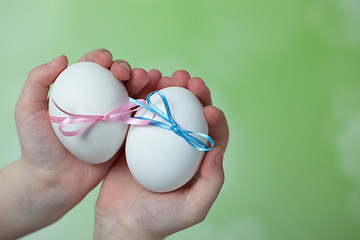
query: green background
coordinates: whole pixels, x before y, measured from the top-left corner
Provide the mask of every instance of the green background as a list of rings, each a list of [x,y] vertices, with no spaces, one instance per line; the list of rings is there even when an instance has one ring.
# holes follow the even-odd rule
[[[186,69],[194,76],[201,76],[212,91],[213,103],[225,112],[230,126],[230,143],[225,158],[226,181],[222,191],[205,221],[200,224],[172,236],[167,239],[236,239],[253,240],[342,239],[351,240],[360,239],[360,0],[275,0],[271,1],[247,0],[180,0],[108,0],[98,1],[72,0],[52,1],[46,0],[24,1],[0,1],[0,90],[0,106],[1,112],[0,137],[0,168],[21,156],[13,115],[13,110],[25,78],[31,69],[61,54],[66,54],[73,64],[83,53],[96,48],[108,48],[115,57],[128,60],[133,67],[159,68],[166,76],[179,69]],[[27,240],[58,239],[91,239],[93,226],[93,210],[99,188],[96,188],[76,207],[58,222],[42,230],[23,238]]]

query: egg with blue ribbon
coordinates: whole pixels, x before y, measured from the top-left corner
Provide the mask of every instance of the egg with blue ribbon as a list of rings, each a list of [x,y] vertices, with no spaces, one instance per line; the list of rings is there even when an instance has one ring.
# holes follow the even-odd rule
[[[125,152],[127,161],[130,171],[139,184],[151,191],[156,192],[168,192],[179,188],[188,182],[195,174],[199,167],[205,152],[211,149],[213,145],[213,141],[208,135],[208,126],[205,118],[203,114],[203,106],[195,95],[190,91],[181,87],[170,87],[148,94],[147,105],[138,104],[144,107],[136,113],[135,118],[142,119],[153,119],[148,125],[142,126],[130,126],[126,140]],[[136,104],[136,100],[130,99],[130,102],[134,101]]]

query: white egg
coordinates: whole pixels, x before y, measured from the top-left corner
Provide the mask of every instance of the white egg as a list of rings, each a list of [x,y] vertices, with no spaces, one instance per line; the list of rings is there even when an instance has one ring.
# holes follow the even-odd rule
[[[123,84],[112,75],[111,71],[93,62],[81,62],[72,65],[65,69],[58,77],[52,87],[49,99],[49,115],[56,117],[66,117],[68,116],[57,108],[52,101],[53,99],[59,107],[72,114],[93,115],[105,114],[125,103],[128,102],[128,94],[126,89]],[[64,136],[59,129],[59,123],[51,123],[55,133],[65,148],[78,158],[86,162],[94,164],[105,162],[111,158],[120,148],[125,138],[128,127],[126,123],[101,121],[96,123],[80,134],[73,136]],[[67,125],[64,130],[69,131],[76,131],[88,124],[86,123],[73,123]]]
[[[127,135],[125,151],[128,165],[131,172],[135,179],[144,187],[153,192],[168,192],[179,188],[188,182],[195,174],[201,162],[204,153],[195,149],[181,137],[175,134],[174,132],[150,125],[144,126],[131,126]],[[203,106],[194,94],[185,88],[177,87],[170,87],[160,90],[165,96],[169,104],[172,116],[179,127],[190,131],[208,134],[208,126],[203,113]],[[151,95],[151,102],[158,108],[165,112],[164,104],[158,94]],[[141,117],[152,118],[153,114],[149,110],[142,109],[134,116]],[[158,115],[153,120],[164,122]]]

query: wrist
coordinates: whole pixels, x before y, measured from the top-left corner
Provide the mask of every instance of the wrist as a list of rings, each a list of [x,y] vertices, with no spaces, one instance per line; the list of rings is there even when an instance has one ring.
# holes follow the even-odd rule
[[[145,233],[138,229],[138,230],[134,229],[134,230],[130,229],[116,220],[111,218],[109,218],[96,214],[95,218],[95,222],[93,238],[95,240],[161,240],[165,238],[158,236],[154,236],[148,233]]]
[[[66,212],[66,201],[64,201],[54,189],[48,189],[49,186],[35,177],[35,174],[30,172],[22,159],[19,159],[0,170],[0,190],[1,194],[0,201],[0,210],[1,214],[0,219],[0,239],[12,239],[20,237],[35,231],[52,223],[62,217]]]
[[[61,180],[53,171],[41,169],[35,166],[27,161],[22,157],[18,161],[22,169],[23,175],[23,179],[28,182],[27,187],[28,185],[27,195],[31,200],[32,205],[39,210],[41,210],[47,214],[51,214],[53,217],[58,216],[59,219],[62,216],[76,204],[66,193],[61,187]]]
[[[62,217],[71,207],[69,202],[56,188],[52,181],[48,182],[38,177],[37,172],[28,165],[24,159],[20,158],[2,169],[0,173],[0,189],[1,193],[0,202],[0,212],[2,213],[0,219],[0,238],[11,239],[20,237],[35,231],[49,225]]]

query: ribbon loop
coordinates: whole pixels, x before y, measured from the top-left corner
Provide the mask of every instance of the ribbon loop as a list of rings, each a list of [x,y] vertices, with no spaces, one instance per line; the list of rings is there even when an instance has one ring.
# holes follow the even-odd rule
[[[136,104],[128,102],[109,112],[105,114],[93,115],[87,115],[73,114],[68,112],[63,109],[52,99],[51,100],[57,108],[62,112],[68,116],[62,117],[49,116],[51,123],[60,123],[58,128],[61,133],[65,136],[75,136],[80,134],[96,123],[104,121],[104,122],[108,121],[115,122],[122,122],[127,124],[140,125],[147,125],[152,119],[139,119],[131,118],[131,113],[138,111],[141,107]],[[74,131],[65,131],[64,128],[68,125],[74,123],[86,123],[88,124],[79,129]],[[141,103],[145,103],[145,100],[140,99],[136,100]]]
[[[51,100],[57,108],[67,116],[65,117],[61,117],[49,116],[51,123],[59,123],[59,131],[65,136],[74,136],[80,134],[96,123],[104,121],[115,122],[121,122],[134,125],[140,125],[140,126],[149,124],[163,129],[172,131],[177,135],[181,137],[197,150],[202,151],[210,151],[214,146],[214,142],[212,138],[206,134],[190,131],[180,128],[171,115],[170,107],[164,94],[159,91],[154,91],[147,95],[146,101],[142,99],[138,99],[136,100],[130,97],[128,102],[105,114],[93,115],[87,115],[73,114],[64,110],[52,98]],[[152,119],[141,117],[131,117],[131,114],[139,110],[141,108],[143,108],[153,113],[154,113]],[[165,112],[162,111],[151,102],[150,97],[154,94],[159,95],[165,108]],[[67,125],[76,123],[88,123],[80,129],[73,131],[65,131],[64,129]],[[165,123],[153,119],[156,115],[165,120]],[[207,144],[201,140],[201,138],[206,140],[211,145],[207,148]]]
[[[161,91],[155,91],[147,95],[146,101],[147,105],[135,99],[129,98],[129,102],[133,103],[140,106],[145,109],[155,114],[165,120],[168,123],[165,123],[152,119],[148,124],[168,130],[170,130],[188,142],[191,146],[197,150],[202,151],[207,151],[211,150],[214,146],[214,142],[212,138],[206,134],[189,131],[181,128],[178,125],[172,117],[169,104],[165,96]],[[158,94],[162,101],[165,108],[165,113],[158,108],[151,102],[150,97],[154,94]],[[200,137],[206,140],[210,144],[210,148],[206,146],[208,145],[198,138],[196,137]],[[144,119],[151,120],[146,118],[140,117],[134,117],[140,119]]]

